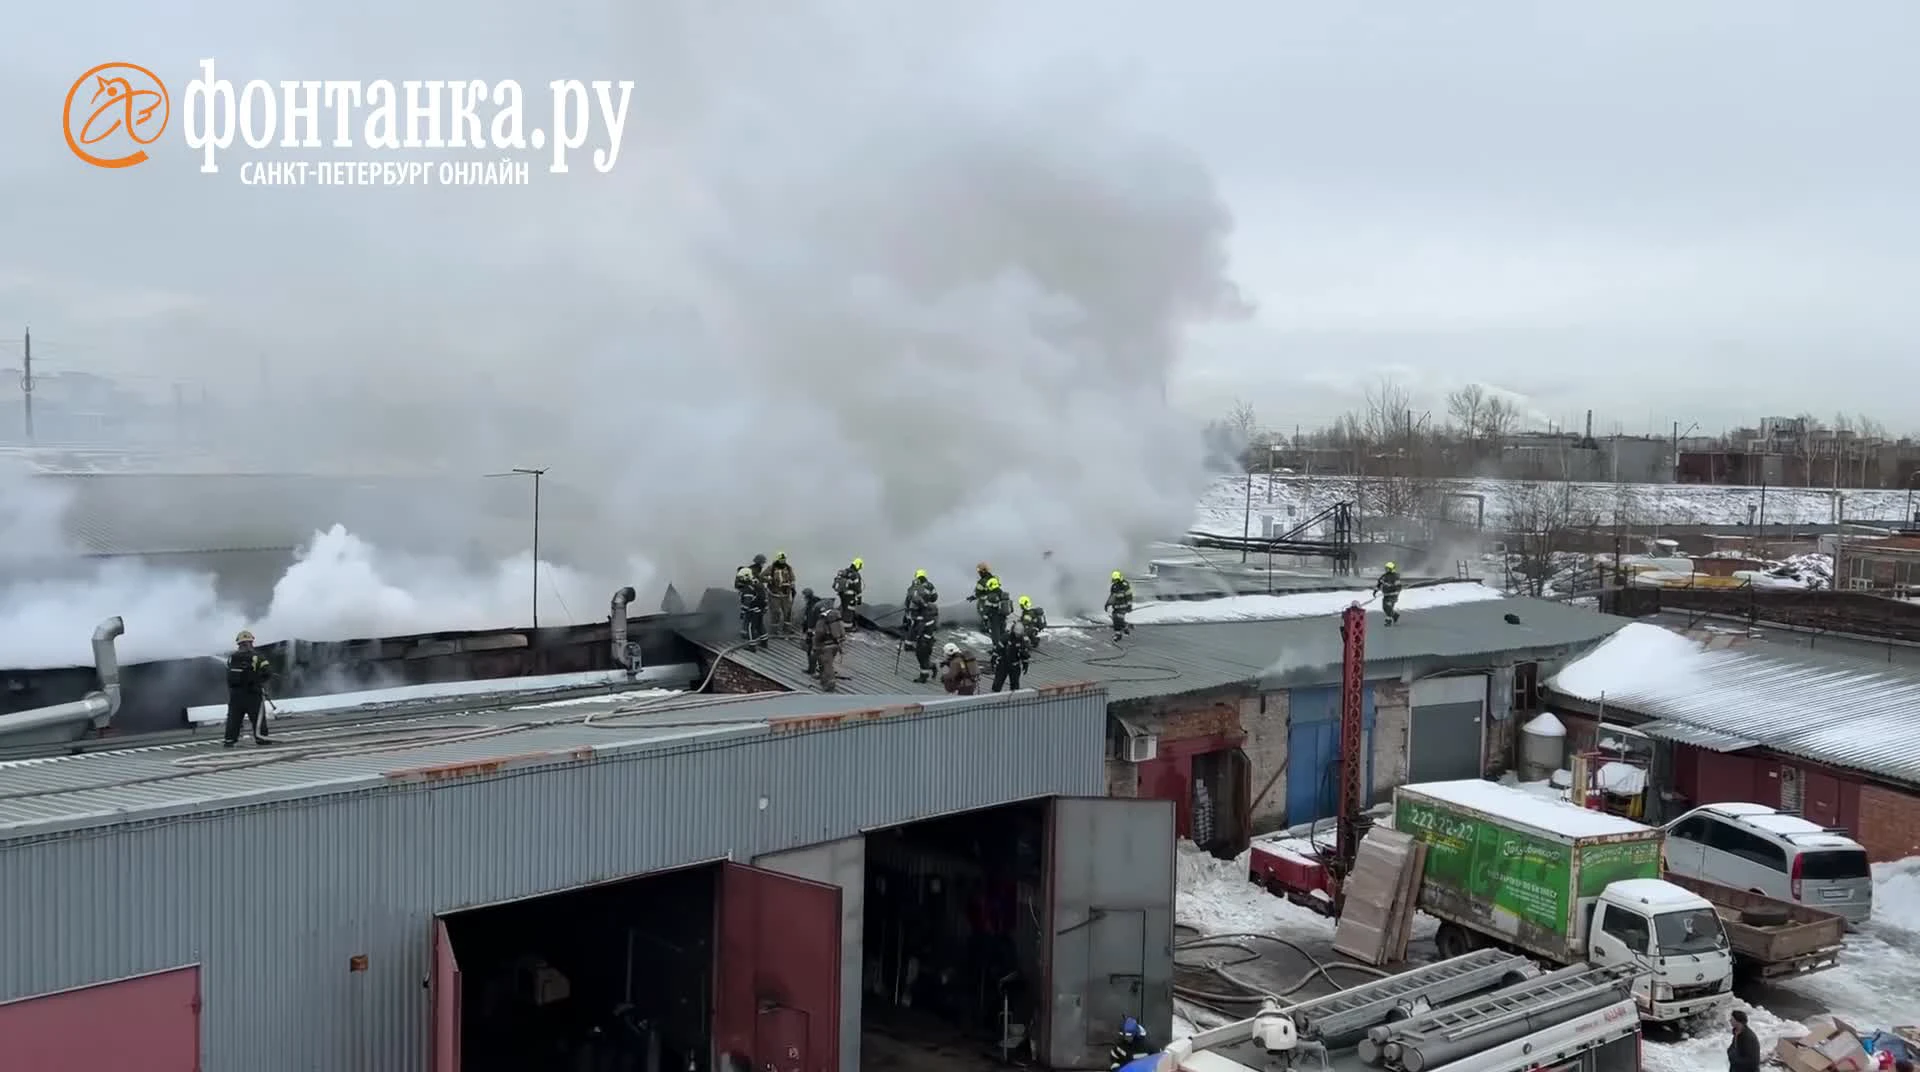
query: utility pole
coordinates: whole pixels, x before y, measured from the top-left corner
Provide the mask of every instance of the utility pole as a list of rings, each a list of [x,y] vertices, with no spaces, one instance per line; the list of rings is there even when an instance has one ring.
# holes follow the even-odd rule
[[[541,481],[549,467],[515,467],[506,472],[485,474],[490,477],[529,476],[533,479],[532,548],[532,583],[531,602],[532,628],[538,629],[538,595],[540,580],[540,527]]]
[[[29,328],[25,330],[23,349],[23,368],[21,378],[23,397],[24,430],[26,439],[30,443],[35,442],[35,433],[33,407],[33,394],[35,387],[32,363],[31,332]]]

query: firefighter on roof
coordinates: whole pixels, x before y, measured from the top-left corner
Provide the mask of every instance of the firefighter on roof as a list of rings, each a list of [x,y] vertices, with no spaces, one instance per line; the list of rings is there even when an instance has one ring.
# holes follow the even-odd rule
[[[269,745],[275,743],[270,736],[264,706],[274,672],[270,661],[255,651],[255,634],[243,629],[235,637],[235,649],[229,656],[227,662],[228,705],[225,723],[223,745],[229,748],[237,745],[244,720],[256,745]]]
[[[1116,570],[1111,573],[1110,591],[1104,606],[1110,613],[1115,643],[1131,632],[1132,628],[1126,618],[1133,608],[1133,594],[1131,586],[1121,570]]]
[[[1397,602],[1402,589],[1402,581],[1395,562],[1386,562],[1384,571],[1375,583],[1374,590],[1381,597],[1381,608],[1386,624],[1390,626],[1398,623],[1400,616],[1397,610]]]
[[[915,682],[924,683],[930,681],[933,673],[932,655],[935,632],[939,623],[938,593],[924,569],[916,571],[915,577],[907,592],[905,606],[905,643],[913,648],[919,671]]]
[[[770,625],[774,634],[789,635],[794,631],[793,611],[797,582],[796,574],[784,551],[777,551],[765,574],[771,603]]]
[[[985,583],[985,590],[979,597],[976,605],[983,625],[994,646],[998,647],[1003,639],[1008,619],[1012,611],[1012,603],[997,577],[989,577]]]
[[[840,618],[844,621],[845,628],[850,631],[853,627],[855,609],[863,603],[863,559],[855,556],[848,565],[837,572],[833,580],[833,587],[839,601]]]
[[[1047,620],[1043,609],[1035,605],[1029,595],[1021,595],[1017,601],[1019,609],[1019,621],[1025,630],[1029,647],[1036,648],[1040,645],[1041,635],[1047,627]]]

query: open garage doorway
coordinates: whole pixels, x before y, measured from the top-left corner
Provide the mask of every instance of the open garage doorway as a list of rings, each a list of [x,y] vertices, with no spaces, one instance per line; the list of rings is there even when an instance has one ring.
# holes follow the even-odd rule
[[[940,818],[870,833],[867,838],[863,944],[861,1068],[867,1072],[929,1072],[992,1067],[1004,1048],[1022,1062],[1030,1058],[1026,1042],[1048,999],[1043,973],[1047,912],[1047,801],[1038,800]]]
[[[710,866],[657,874],[460,912],[444,917],[446,936],[459,967],[458,1065],[434,1072],[516,1072],[530,1068],[688,1068],[691,1059],[704,1068],[710,1051],[718,868]]]
[[[740,1071],[806,1072],[832,1066],[838,1051],[840,889],[731,862],[663,872],[443,915],[434,921],[432,1072],[517,1072],[532,1068],[665,1072]]]

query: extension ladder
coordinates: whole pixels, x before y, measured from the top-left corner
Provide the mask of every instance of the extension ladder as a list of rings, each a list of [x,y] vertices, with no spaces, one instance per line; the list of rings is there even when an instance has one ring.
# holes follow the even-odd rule
[[[1288,1009],[1303,1036],[1327,1040],[1364,1030],[1381,1022],[1392,1010],[1421,997],[1435,1006],[1496,985],[1510,973],[1536,974],[1538,970],[1530,959],[1494,949],[1481,950],[1319,998],[1307,1000]]]

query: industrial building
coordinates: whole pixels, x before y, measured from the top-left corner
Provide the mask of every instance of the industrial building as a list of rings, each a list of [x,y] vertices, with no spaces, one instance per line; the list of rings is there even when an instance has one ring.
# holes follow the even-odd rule
[[[1877,861],[1920,855],[1920,668],[1784,644],[1694,644],[1647,634],[1660,626],[1636,622],[1614,642],[1604,644],[1547,683],[1545,700],[1566,724],[1569,749],[1582,750],[1599,738],[1601,722],[1650,740],[1650,807],[1657,818],[1671,818],[1696,805],[1729,802],[1764,804],[1849,833]]]
[[[1340,640],[1333,616],[1138,626],[1123,646],[1098,627],[1055,627],[1046,631],[1023,686],[1095,680],[1109,693],[1107,788],[1112,795],[1173,801],[1179,835],[1222,853],[1234,852],[1254,832],[1323,819],[1333,813],[1331,768],[1336,750]],[[1512,714],[1534,709],[1539,680],[1627,624],[1627,620],[1549,601],[1501,597],[1407,612],[1399,626],[1384,629],[1378,613],[1368,617],[1366,723],[1370,752],[1368,793],[1379,800],[1403,782],[1476,777],[1505,770],[1513,745]],[[760,651],[738,649],[731,592],[710,591],[701,606],[707,625],[690,633],[715,659],[714,688],[736,691],[818,690],[797,640],[779,638]],[[916,684],[913,655],[902,652],[895,607],[863,607],[864,628],[849,637],[841,662],[843,691],[943,693],[938,682]],[[943,635],[971,645],[984,657],[987,639],[973,630],[970,606],[943,608]]]
[[[118,1067],[243,1072],[271,1069],[466,1070],[627,1067],[814,1072],[923,1067],[926,1048],[944,1046],[946,1066],[1004,1044],[1054,1068],[1106,1068],[1105,1049],[1123,1017],[1135,1014],[1164,1037],[1171,1015],[1174,809],[1163,802],[1106,799],[1106,690],[1084,684],[973,699],[901,695],[652,696],[504,702],[434,717],[289,720],[273,750],[185,742],[0,764],[0,1029],[11,1062],[51,1072]]]

